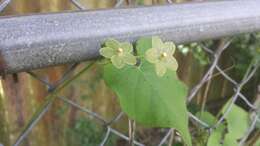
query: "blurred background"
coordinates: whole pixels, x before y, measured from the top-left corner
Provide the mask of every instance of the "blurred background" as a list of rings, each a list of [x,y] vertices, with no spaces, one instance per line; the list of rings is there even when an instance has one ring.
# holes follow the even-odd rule
[[[40,122],[34,127],[32,131],[22,144],[24,146],[92,146],[99,145],[106,133],[106,128],[100,124],[92,117],[88,117],[80,111],[57,99]],[[43,102],[48,92],[48,87],[27,73],[20,73],[2,77],[0,85],[0,142],[5,146],[13,144],[33,114]],[[102,78],[102,68],[97,65],[68,86],[59,95],[74,101],[100,115],[109,121],[121,112],[117,99],[113,92],[106,87]],[[178,71],[178,77],[191,88],[198,83],[212,62],[212,57],[202,48],[206,47],[212,50],[216,50],[223,39],[219,40],[210,41],[181,45],[179,45],[175,55],[178,61],[180,67]],[[248,34],[246,35],[236,36],[229,47],[221,57],[219,64],[224,71],[237,81],[241,80],[255,53],[259,47],[260,34]],[[209,82],[201,89],[189,106],[189,110],[195,112],[202,107],[214,114],[216,114],[221,107],[233,94],[233,85],[216,71]],[[36,13],[44,13],[70,11],[79,10],[68,0],[13,0],[8,6],[0,15],[20,15]],[[166,133],[166,129],[146,128],[137,124],[136,139],[144,144],[150,145],[154,145],[158,144]],[[69,65],[53,67],[33,71],[34,74],[50,83],[54,83],[58,81],[69,67]],[[256,88],[260,86],[260,76],[259,70],[243,89],[243,92],[251,103],[256,103],[259,93]],[[116,5],[116,0],[80,0],[79,2],[88,9],[112,8]],[[128,119],[125,115],[111,126],[126,135],[128,132]],[[154,5],[168,3],[164,0],[155,0],[129,1],[125,0],[124,5]],[[128,143],[118,136],[112,135],[106,144],[108,146],[123,146]],[[238,99],[237,104],[247,110],[251,109]],[[81,63],[73,72],[77,72],[88,63]],[[187,2],[183,0],[177,0],[176,3]]]

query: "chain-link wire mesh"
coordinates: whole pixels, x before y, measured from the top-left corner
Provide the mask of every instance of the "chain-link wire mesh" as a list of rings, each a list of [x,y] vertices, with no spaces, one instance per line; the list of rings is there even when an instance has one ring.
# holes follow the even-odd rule
[[[77,63],[70,65],[67,70],[63,75],[57,82],[53,84],[49,83],[46,79],[42,78],[35,73],[31,71],[27,71],[27,73],[40,82],[48,87],[48,94],[45,101],[33,115],[30,121],[25,125],[27,125],[20,134],[13,145],[18,146],[26,139],[28,135],[45,114],[50,108],[55,100],[59,100],[64,102],[82,112],[86,114],[86,116],[96,119],[100,125],[102,125],[106,130],[102,139],[99,145],[104,146],[112,135],[115,135],[122,139],[127,140],[131,144],[139,146],[144,146],[145,144],[135,139],[135,134],[136,126],[134,121],[129,120],[129,134],[127,135],[112,127],[112,125],[119,121],[125,113],[121,112],[111,120],[107,120],[97,113],[94,112],[87,108],[82,106],[74,101],[66,97],[58,95],[59,90],[60,91],[81,75],[85,71],[92,67],[93,63],[91,62],[84,68],[76,73],[75,74],[75,70],[79,64]],[[260,121],[260,117],[256,113],[258,109],[255,105],[248,100],[248,99],[241,91],[244,85],[248,83],[251,78],[255,75],[259,65],[255,63],[255,64],[250,65],[242,80],[239,82],[236,81],[230,76],[218,65],[218,63],[225,49],[227,49],[233,39],[224,39],[215,51],[213,51],[202,44],[200,44],[203,48],[212,58],[212,62],[210,66],[199,82],[192,89],[187,97],[188,103],[190,102],[209,80],[213,77],[214,71],[217,71],[222,77],[233,85],[233,95],[227,109],[226,110],[219,119],[214,126],[211,126],[206,123],[202,121],[189,111],[189,117],[191,122],[197,124],[211,132],[223,122],[225,118],[230,112],[236,101],[239,99],[243,100],[245,104],[249,107],[252,114],[250,125],[246,133],[243,138],[239,141],[239,145],[243,145],[252,132],[256,129],[256,123]],[[163,134],[161,141],[156,145],[160,146],[171,143],[171,135],[176,134],[176,131],[173,129],[164,129]],[[82,5],[79,1],[75,0],[71,0],[71,3],[77,8],[81,10],[89,9],[87,7]],[[7,5],[12,1],[10,0],[2,0],[0,3],[0,12],[4,10]],[[113,7],[120,7],[126,5],[125,0],[118,0]],[[173,3],[171,0],[167,0],[168,4]],[[128,4],[132,2],[128,2]]]

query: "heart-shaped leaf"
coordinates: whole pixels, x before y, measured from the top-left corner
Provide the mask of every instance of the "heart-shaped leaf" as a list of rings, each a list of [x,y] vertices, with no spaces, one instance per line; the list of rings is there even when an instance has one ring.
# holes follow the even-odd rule
[[[228,113],[225,119],[226,119],[228,125],[229,137],[233,137],[235,139],[239,139],[243,137],[247,131],[247,130],[249,127],[249,114],[245,110],[238,106],[234,104],[232,107],[231,111]],[[223,114],[227,109],[230,104],[230,102],[229,102],[223,107],[222,112]]]
[[[247,130],[249,127],[249,116],[247,112],[240,107],[234,104],[231,108],[230,112],[229,112],[225,118],[225,119],[227,123],[227,132],[225,132],[222,124],[210,135],[207,146],[216,146],[220,145],[220,141],[222,140],[223,142],[222,146],[229,146],[238,145],[238,140],[244,136],[247,131]],[[224,114],[230,106],[231,101],[227,102],[223,108],[222,107],[221,113]]]
[[[201,120],[206,123],[210,126],[214,125],[217,119],[216,120],[216,116],[215,118],[211,113],[204,111],[205,112],[200,112],[196,113],[196,117],[197,117]]]
[[[104,67],[104,78],[107,85],[116,93],[119,98],[120,104],[123,110],[129,117],[146,126],[157,127],[170,127],[174,128],[178,130],[182,136],[185,143],[189,146],[191,146],[191,140],[188,128],[188,116],[186,106],[185,99],[187,92],[187,88],[177,77],[176,72],[172,71],[168,71],[163,77],[158,77],[155,72],[154,66],[143,58],[141,58],[140,66],[130,66],[128,65],[121,69],[117,69],[111,64],[109,64]],[[141,39],[137,44],[137,51],[138,55],[143,56],[146,50],[152,48],[152,38],[147,38],[145,39]]]

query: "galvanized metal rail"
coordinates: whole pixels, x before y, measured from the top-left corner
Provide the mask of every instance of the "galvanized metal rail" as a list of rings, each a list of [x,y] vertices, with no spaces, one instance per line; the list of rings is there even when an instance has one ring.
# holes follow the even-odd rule
[[[107,10],[70,12],[60,13],[20,16],[0,17],[0,73],[5,74],[31,70],[50,66],[75,62],[80,62],[86,60],[94,59],[99,56],[98,49],[103,41],[110,37],[122,40],[134,41],[139,37],[146,36],[159,35],[165,40],[172,40],[177,43],[185,43],[228,36],[245,33],[260,31],[260,0],[238,0],[234,1],[224,1],[186,4],[158,6],[135,8],[123,8]]]

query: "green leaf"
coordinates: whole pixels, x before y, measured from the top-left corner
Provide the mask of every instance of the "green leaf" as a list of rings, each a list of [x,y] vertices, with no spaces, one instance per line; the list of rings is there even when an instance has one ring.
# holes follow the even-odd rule
[[[214,130],[216,131],[212,132],[208,140],[207,145],[208,146],[221,146],[221,141],[220,141],[222,137],[222,131],[218,130]]]
[[[144,0],[136,0],[136,4],[139,5],[144,5]]]
[[[234,146],[238,145],[238,144],[237,140],[232,133],[227,133],[225,136],[225,137],[224,141],[223,146]]]
[[[210,126],[214,125],[217,119],[216,120],[216,116],[215,118],[211,113],[207,112],[198,112],[197,114],[196,112],[196,117],[197,117],[201,120],[206,123]]]
[[[207,146],[224,146],[220,143],[222,143],[223,137],[224,137],[226,133],[225,132],[225,126],[226,125],[222,124],[214,130],[209,137],[207,144]]]
[[[216,146],[220,145],[219,143],[222,137],[224,138],[223,145],[224,146],[233,146],[238,145],[238,140],[244,136],[247,131],[247,130],[249,127],[249,116],[248,112],[247,112],[240,107],[234,104],[231,109],[229,113],[227,115],[225,119],[227,123],[228,134],[223,131],[224,129],[224,125],[221,125],[210,135],[207,146]],[[231,100],[229,103],[228,101],[222,109],[221,112],[223,115],[230,105]]]
[[[122,109],[129,117],[146,126],[155,127],[171,127],[177,129],[181,134],[185,143],[189,146],[191,146],[191,140],[188,128],[188,116],[186,106],[185,99],[187,92],[187,88],[177,77],[176,72],[172,71],[168,71],[163,77],[158,77],[155,72],[154,67],[151,63],[147,62],[145,59],[141,58],[141,64],[139,67],[126,65],[124,68],[120,69],[115,68],[113,65],[109,64],[104,67],[104,78],[106,83],[117,95]],[[151,48],[152,44],[151,38],[147,38],[145,39],[141,39],[137,44],[137,53],[144,55],[145,51]]]
[[[258,110],[256,112],[257,116],[260,117],[260,105],[258,106],[257,107]],[[256,128],[260,129],[260,122],[259,119],[256,123]],[[259,146],[260,146],[260,145],[259,144]]]
[[[255,144],[255,146],[260,146],[260,140],[259,138]]]
[[[249,127],[249,114],[245,110],[234,104],[232,107],[231,111],[228,113],[225,119],[226,119],[228,125],[229,137],[233,137],[235,139],[239,139],[243,137]],[[230,103],[231,102],[227,102],[225,106],[223,107],[222,112],[223,114],[226,111]]]

